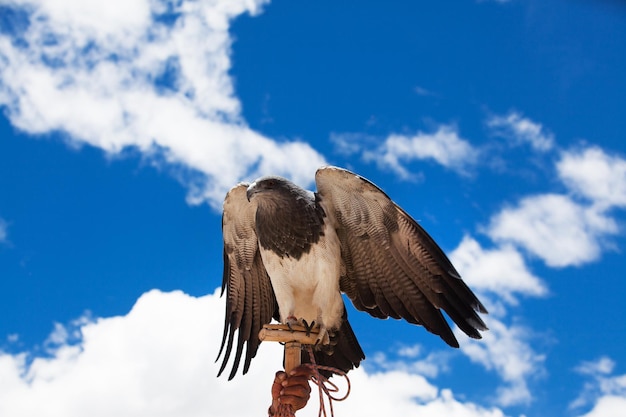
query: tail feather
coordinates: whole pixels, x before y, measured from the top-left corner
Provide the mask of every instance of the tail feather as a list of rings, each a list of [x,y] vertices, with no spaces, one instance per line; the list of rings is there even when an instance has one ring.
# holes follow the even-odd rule
[[[352,369],[359,367],[361,361],[366,358],[349,323],[347,317],[347,311],[344,309],[341,326],[331,337],[331,346],[314,350],[315,364],[336,368],[346,373]],[[302,363],[311,363],[309,352],[305,349],[302,353]],[[325,371],[321,370],[320,373],[328,378],[334,374],[332,371]]]

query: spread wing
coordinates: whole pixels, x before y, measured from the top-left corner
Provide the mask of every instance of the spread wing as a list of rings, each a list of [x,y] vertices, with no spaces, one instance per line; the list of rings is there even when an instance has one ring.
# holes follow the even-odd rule
[[[451,346],[458,347],[458,343],[441,311],[442,309],[471,338],[481,338],[480,331],[488,329],[477,313],[487,313],[486,309],[463,281],[447,257],[425,230],[379,188],[367,180],[349,171],[333,167],[318,169],[316,176],[319,201],[330,220],[334,222],[341,244],[343,268],[340,286],[358,309],[380,318],[403,318],[412,323],[422,325],[431,332],[438,335]]]
[[[260,343],[258,334],[263,325],[269,323],[277,311],[277,305],[269,277],[261,260],[255,228],[255,219],[256,205],[248,202],[246,196],[247,184],[239,184],[230,190],[225,199],[222,221],[222,227],[224,242],[224,269],[222,287],[222,296],[226,292],[226,309],[224,331],[218,358],[224,353],[223,360],[218,375],[222,374],[230,357],[235,340],[235,331],[237,331],[235,356],[229,380],[235,376],[243,353],[244,345],[246,346],[243,374],[247,372],[252,358],[256,355]]]

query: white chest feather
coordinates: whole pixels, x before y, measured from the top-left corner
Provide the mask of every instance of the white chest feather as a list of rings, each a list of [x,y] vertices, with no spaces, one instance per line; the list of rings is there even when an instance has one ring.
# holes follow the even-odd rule
[[[305,320],[310,323],[314,321],[325,324],[329,328],[336,328],[340,325],[341,317],[343,313],[343,303],[339,288],[339,282],[341,265],[340,242],[333,228],[324,225],[324,234],[317,243],[313,244],[310,251],[304,254],[298,259],[286,256],[282,258],[273,251],[261,249],[262,260],[270,277],[279,308],[282,323],[289,316]]]

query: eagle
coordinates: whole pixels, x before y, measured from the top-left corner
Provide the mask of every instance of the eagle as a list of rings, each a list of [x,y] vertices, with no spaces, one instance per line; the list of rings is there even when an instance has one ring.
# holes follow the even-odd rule
[[[441,310],[469,337],[478,339],[487,328],[479,314],[488,311],[465,283],[440,247],[418,223],[372,182],[345,169],[329,166],[318,169],[315,176],[317,192],[310,192],[280,176],[264,176],[250,184],[240,183],[229,191],[224,199],[222,220],[224,269],[221,293],[226,295],[224,332],[217,360],[224,354],[218,377],[224,372],[234,347],[236,347],[229,380],[235,376],[243,357],[243,375],[247,372],[260,344],[259,331],[273,319],[288,325],[298,323],[318,329],[317,343],[313,351],[315,362],[347,372],[360,364],[365,356],[349,323],[342,293],[347,295],[356,309],[381,319],[392,317],[425,327],[452,347],[460,346]],[[311,362],[308,351],[303,351],[303,362]]]

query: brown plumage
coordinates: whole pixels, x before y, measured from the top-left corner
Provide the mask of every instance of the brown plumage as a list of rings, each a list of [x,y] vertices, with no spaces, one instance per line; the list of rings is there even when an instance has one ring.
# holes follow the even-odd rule
[[[326,166],[316,173],[317,193],[311,193],[280,177],[263,177],[253,183],[236,185],[226,196],[223,215],[224,267],[222,293],[227,292],[225,326],[219,357],[225,353],[219,374],[223,373],[234,345],[236,349],[229,380],[236,374],[245,348],[244,373],[246,373],[259,345],[258,331],[274,318],[285,323],[295,318],[317,323],[328,336],[320,342],[331,342],[330,346],[316,351],[316,361],[347,371],[359,365],[364,355],[349,324],[340,293],[346,293],[356,308],[379,318],[402,318],[440,336],[449,346],[458,347],[458,342],[443,315],[442,310],[470,337],[478,339],[487,327],[477,313],[488,312],[463,281],[444,253],[423,228],[373,183],[344,169]]]

